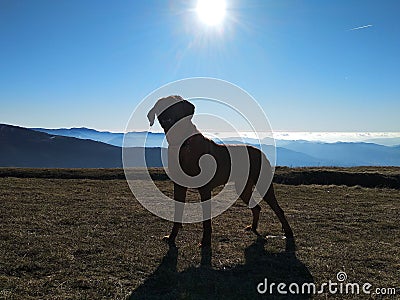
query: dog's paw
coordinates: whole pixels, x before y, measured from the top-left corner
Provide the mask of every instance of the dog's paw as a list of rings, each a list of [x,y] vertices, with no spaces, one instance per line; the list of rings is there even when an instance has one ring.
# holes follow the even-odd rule
[[[202,240],[199,244],[198,243],[199,248],[205,249],[207,248],[211,248],[211,241]]]
[[[162,241],[166,242],[167,244],[171,246],[175,246],[175,240],[171,239],[169,235],[164,235],[166,236],[162,237]]]
[[[255,229],[251,226],[253,225],[249,225],[245,227],[245,231],[251,232],[250,231],[256,234],[256,235],[260,235],[257,230],[258,229]]]
[[[290,229],[286,229],[288,230],[284,230],[285,234],[285,237],[288,238],[293,238],[294,236],[293,231]]]
[[[252,227],[253,226],[249,225],[245,227],[245,231],[252,231]]]

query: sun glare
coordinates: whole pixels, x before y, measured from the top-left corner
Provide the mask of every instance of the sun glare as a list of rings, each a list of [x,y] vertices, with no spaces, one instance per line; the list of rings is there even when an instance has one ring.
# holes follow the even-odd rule
[[[198,0],[196,8],[196,11],[200,20],[204,23],[209,26],[215,26],[221,24],[225,16],[226,8],[226,4],[225,0]]]

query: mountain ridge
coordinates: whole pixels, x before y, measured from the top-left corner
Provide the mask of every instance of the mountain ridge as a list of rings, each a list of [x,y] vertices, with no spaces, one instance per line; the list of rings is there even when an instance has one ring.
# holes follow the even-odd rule
[[[0,166],[47,167],[122,167],[122,148],[112,144],[122,144],[123,138],[138,159],[132,162],[132,166],[144,166],[144,162],[140,160],[140,155],[143,159],[143,151],[146,151],[146,159],[150,167],[161,167],[161,146],[166,147],[164,133],[130,132],[125,137],[123,133],[113,133],[106,131],[100,131],[84,127],[51,129],[37,128],[27,128],[5,124],[1,124],[3,135],[0,139],[3,145],[0,151]],[[365,142],[341,142],[331,143],[303,141],[278,140],[276,149],[277,155],[277,165],[290,167],[331,166],[347,167],[354,166],[400,166],[400,146],[386,146]],[[9,133],[6,139],[4,135],[4,127],[19,132],[18,137],[14,137]],[[223,142],[242,143],[241,141],[223,139]],[[251,138],[244,141],[251,142]]]
[[[4,124],[0,124],[0,167],[24,167],[57,168],[118,168],[122,167],[122,152],[120,147],[114,146],[109,144],[88,139],[81,139],[72,137],[53,135],[18,126]],[[147,166],[152,167],[159,167],[161,164],[160,153],[160,149],[152,148],[143,148],[133,147],[129,149],[136,155],[132,155],[133,158],[132,165],[141,167],[146,166],[141,159],[143,151],[146,151]]]

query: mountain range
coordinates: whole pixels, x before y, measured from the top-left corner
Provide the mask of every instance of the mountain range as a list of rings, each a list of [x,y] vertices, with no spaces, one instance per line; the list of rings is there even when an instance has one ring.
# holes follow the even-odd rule
[[[72,137],[45,133],[22,127],[0,124],[0,167],[20,167],[63,168],[117,168],[122,167],[122,152],[120,147],[115,146],[89,139],[83,139]],[[146,166],[142,159],[144,150],[145,152],[146,162],[148,167],[156,167],[161,165],[161,155],[160,148],[131,147],[129,150],[132,154],[133,160],[129,166],[136,167],[142,167]]]
[[[122,146],[124,138],[124,133],[104,132],[86,128],[56,129],[34,128],[30,129],[11,125],[0,124],[0,166],[29,167],[78,168],[109,168],[122,166]],[[372,143],[359,142],[355,143],[344,142],[330,143],[303,141],[276,140],[277,165],[293,167],[308,166],[400,166],[400,146],[385,146]],[[124,146],[131,150],[135,159],[130,162],[130,166],[142,167],[146,165],[141,158],[145,152],[147,166],[152,167],[161,166],[161,155],[162,147],[166,147],[163,133],[139,132],[126,133]],[[238,138],[232,137],[223,140],[224,143],[239,143],[256,144],[256,140],[248,139],[242,141]]]

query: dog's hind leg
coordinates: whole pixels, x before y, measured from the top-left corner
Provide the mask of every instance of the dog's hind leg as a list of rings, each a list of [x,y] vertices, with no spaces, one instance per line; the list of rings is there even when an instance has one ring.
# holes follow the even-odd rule
[[[170,234],[163,237],[163,241],[164,240],[171,245],[175,245],[175,240],[180,228],[182,228],[182,221],[184,205],[185,200],[186,196],[187,188],[182,186],[175,183],[174,184],[174,200],[178,201],[175,204],[175,210],[174,223]]]
[[[251,208],[253,220],[251,225],[246,226],[245,230],[248,231],[252,231],[258,235],[260,234],[257,231],[260,214],[261,208],[258,204],[255,204],[255,201],[252,196],[253,190],[253,183],[249,180],[244,187],[242,191],[241,192],[241,188],[237,182],[235,185],[236,191],[239,195],[239,196],[243,201],[243,202]]]
[[[282,225],[282,229],[283,229],[287,238],[292,238],[293,236],[293,232],[286,218],[282,209],[279,205],[275,196],[274,188],[272,182],[267,192],[263,198],[269,205],[273,211],[274,211]]]
[[[211,245],[212,223],[211,225],[211,201],[206,201],[211,199],[211,190],[208,188],[200,188],[199,191],[201,199],[202,204],[203,212],[203,236],[201,241],[200,246],[204,248],[206,247],[210,247]]]

